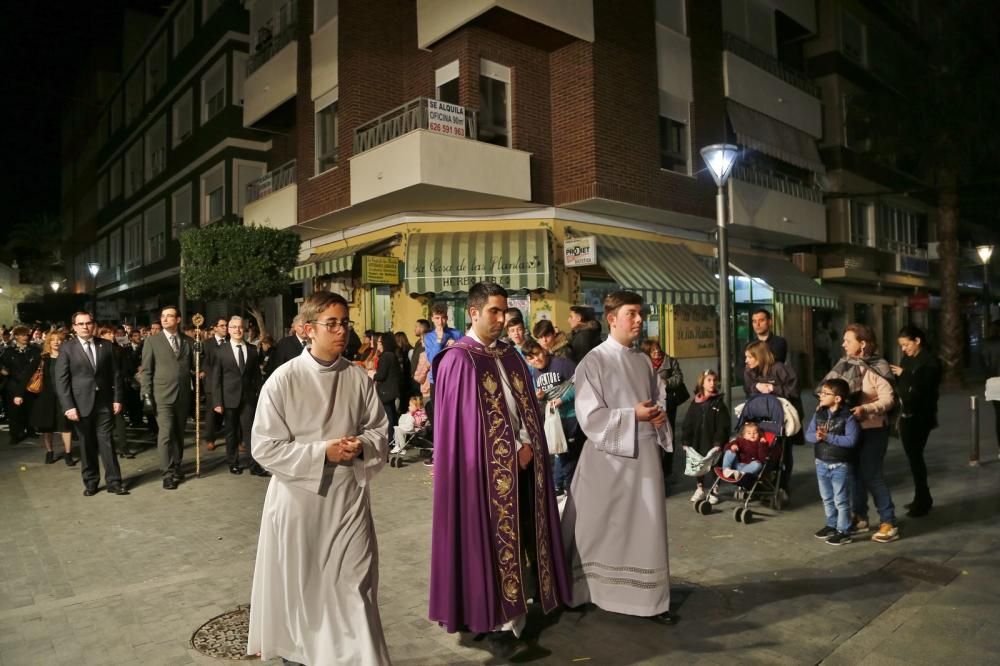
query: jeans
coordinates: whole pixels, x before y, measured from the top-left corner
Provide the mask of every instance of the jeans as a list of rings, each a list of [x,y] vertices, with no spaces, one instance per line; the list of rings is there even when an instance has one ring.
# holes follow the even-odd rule
[[[816,459],[815,464],[819,490],[824,506],[826,525],[842,533],[846,533],[850,529],[851,521],[851,505],[850,501],[851,475],[851,466],[847,463],[829,463]]]
[[[759,473],[763,466],[760,461],[755,460],[748,463],[736,463],[735,469],[745,474],[755,474]],[[722,469],[732,469],[733,465],[737,458],[737,453],[730,450],[726,450],[723,457]]]
[[[894,507],[889,489],[883,475],[883,463],[889,441],[889,431],[887,427],[862,430],[862,436],[859,445],[859,460],[853,468],[853,511],[863,518],[867,518],[868,508],[868,495],[871,494],[875,508],[879,515],[880,522],[895,525]]]
[[[932,498],[929,490],[927,468],[924,458],[924,452],[930,432],[930,424],[927,420],[913,417],[905,417],[900,419],[900,436],[910,467],[915,489],[914,504],[919,508],[927,508],[931,506]]]

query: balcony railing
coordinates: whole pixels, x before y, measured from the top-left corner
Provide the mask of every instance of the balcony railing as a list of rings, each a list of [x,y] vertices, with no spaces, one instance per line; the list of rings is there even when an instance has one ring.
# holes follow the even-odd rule
[[[247,203],[251,203],[281,189],[296,183],[296,160],[292,160],[247,184]]]
[[[733,177],[740,181],[820,204],[824,203],[822,191],[816,188],[807,185],[799,181],[774,172],[743,166],[736,166],[733,170]]]
[[[724,33],[724,48],[791,85],[818,99],[822,96],[819,87],[805,75],[791,68],[772,56],[731,33]]]
[[[416,98],[354,129],[353,148],[353,155],[357,155],[417,129],[430,129],[428,106],[429,98]],[[475,110],[464,109],[464,128],[465,138],[476,140],[478,136],[478,114]]]
[[[250,55],[247,64],[247,76],[251,75],[296,38],[297,20],[296,3],[291,3],[292,10],[286,23],[280,31],[271,36],[269,27],[262,27],[258,32],[258,40],[255,52]]]
[[[877,243],[877,247],[882,250],[899,255],[902,255],[924,259],[928,259],[928,249],[913,244],[889,239],[887,240],[882,240]]]

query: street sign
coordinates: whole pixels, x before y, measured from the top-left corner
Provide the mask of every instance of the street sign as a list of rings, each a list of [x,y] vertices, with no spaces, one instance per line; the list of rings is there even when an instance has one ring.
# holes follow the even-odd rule
[[[400,261],[393,257],[371,256],[362,256],[362,283],[372,285],[396,285],[400,283],[399,271]]]

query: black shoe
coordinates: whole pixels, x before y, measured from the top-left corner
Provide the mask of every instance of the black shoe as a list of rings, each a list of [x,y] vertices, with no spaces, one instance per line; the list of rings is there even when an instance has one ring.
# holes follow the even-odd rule
[[[836,527],[825,526],[817,531],[814,535],[817,539],[826,540],[837,533]]]
[[[66,466],[71,467],[76,465],[77,460],[73,457],[71,453],[66,453],[63,458],[65,462]]]
[[[238,475],[242,474],[242,470],[239,466],[239,465],[234,464],[229,466],[229,470],[231,474]]]
[[[848,544],[852,543],[853,540],[851,534],[846,532],[836,532],[826,540],[827,544],[836,546]]]
[[[262,477],[269,477],[272,475],[259,465],[252,465],[249,470],[251,475]]]
[[[172,477],[175,483],[179,484],[185,481],[186,477],[183,472],[175,472]]]
[[[168,490],[172,490],[177,489],[178,485],[176,481],[172,478],[165,478],[162,483],[163,489]]]
[[[658,624],[669,626],[675,625],[680,620],[679,616],[672,614],[669,610],[654,616],[651,616],[650,619]]]
[[[98,491],[96,487],[86,487],[84,491],[83,490],[83,495],[88,497],[96,495]]]
[[[932,508],[932,504],[921,504],[913,503],[907,512],[907,516],[917,518],[927,516]]]
[[[116,484],[112,485],[109,485],[107,489],[107,493],[118,495],[130,495],[129,491],[121,484]]]
[[[53,464],[55,461],[54,455],[52,451],[47,451],[45,454],[45,463],[46,465]]]

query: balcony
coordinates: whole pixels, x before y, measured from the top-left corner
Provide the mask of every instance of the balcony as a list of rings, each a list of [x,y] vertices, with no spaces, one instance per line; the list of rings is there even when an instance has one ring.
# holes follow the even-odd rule
[[[546,0],[542,2],[531,2],[523,0],[464,0],[457,2],[446,0],[417,0],[417,28],[418,46],[424,50],[454,31],[477,20],[479,25],[505,32],[514,32],[513,37],[527,40],[540,48],[560,41],[552,33],[592,42],[594,41],[593,0]]]
[[[254,52],[249,56],[247,64],[247,76],[244,87],[243,126],[263,129],[279,129],[294,125],[294,107],[288,101],[294,98],[297,92],[297,57],[298,45],[296,39],[297,23],[294,14],[279,32],[271,35],[267,26],[258,30],[258,41]]]
[[[821,192],[802,183],[771,172],[745,167],[736,168],[728,184],[730,200],[731,230],[734,236],[774,245],[785,246],[806,243],[826,243],[826,209],[823,203]]]
[[[726,97],[816,138],[822,137],[822,103],[815,86],[808,85],[805,79],[768,55],[734,37],[727,35],[723,61],[724,93]]]
[[[734,54],[817,99],[821,99],[820,87],[804,74],[794,69],[789,67],[773,56],[761,50],[731,33],[724,33],[724,49]]]
[[[477,114],[461,107],[423,98],[418,98],[358,127],[354,134],[350,172],[352,205],[373,201],[391,210],[410,210],[448,208],[491,208],[519,205],[531,199],[529,153],[477,141]]]
[[[297,223],[297,204],[296,161],[292,160],[247,185],[247,201],[243,212],[244,224],[281,229],[292,227]]]

